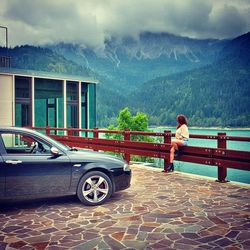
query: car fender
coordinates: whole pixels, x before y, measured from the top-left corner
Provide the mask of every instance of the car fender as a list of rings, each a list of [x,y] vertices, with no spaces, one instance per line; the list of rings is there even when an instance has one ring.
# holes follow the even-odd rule
[[[80,164],[74,164],[74,166],[72,170],[72,183],[71,188],[72,192],[76,192],[78,185],[82,177],[87,173],[91,171],[98,171],[102,172],[107,175],[110,179],[112,183],[112,191],[116,190],[115,189],[114,183],[114,179],[112,174],[112,170],[111,170],[103,163],[96,162],[94,163],[87,163],[83,164],[79,163]],[[75,166],[78,165],[78,167]],[[81,165],[83,166],[80,166]]]

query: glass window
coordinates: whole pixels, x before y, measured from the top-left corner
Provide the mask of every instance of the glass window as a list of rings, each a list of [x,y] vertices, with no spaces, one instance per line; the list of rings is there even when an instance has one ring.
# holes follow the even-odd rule
[[[50,154],[50,145],[47,144],[37,139],[25,134],[17,133],[3,133],[2,136],[3,142],[7,153],[10,154]]]
[[[73,100],[77,101],[78,99],[78,82],[68,81],[67,82],[67,101]]]
[[[15,108],[15,125],[21,127],[31,125],[30,116],[31,111],[30,110],[30,104],[28,103],[17,103],[16,101]]]
[[[35,126],[40,127],[50,126],[51,127],[63,127],[63,81],[59,80],[36,78],[35,81]]]
[[[15,125],[20,127],[27,126],[31,125],[31,78],[27,77],[15,76]]]
[[[88,84],[88,102],[89,108],[88,106],[89,113],[88,117],[89,119],[88,124],[89,122],[89,128],[93,128],[96,127],[96,85],[94,84]]]
[[[88,88],[87,83],[81,83],[81,127],[84,128],[88,128],[87,121],[87,92]]]
[[[77,105],[72,104],[68,104],[67,107],[67,126],[68,128],[72,127],[73,128],[77,128],[78,126],[78,109]]]
[[[29,77],[15,76],[15,97],[18,98],[30,98],[31,96],[31,90],[30,92],[31,86],[31,78]]]
[[[78,82],[68,81],[67,82],[66,88],[67,96],[67,126],[68,128],[73,127],[71,128],[76,128],[80,127],[78,125]]]

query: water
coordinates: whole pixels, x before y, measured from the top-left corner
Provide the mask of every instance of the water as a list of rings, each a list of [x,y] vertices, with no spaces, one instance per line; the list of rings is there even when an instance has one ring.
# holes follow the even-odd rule
[[[189,173],[206,176],[213,177],[217,180],[217,167],[213,166],[198,164],[183,162],[179,161],[175,161],[175,170],[182,172]],[[245,130],[235,129],[229,130],[223,129],[217,130],[219,129],[194,129],[190,128],[189,130],[190,134],[212,135],[216,135],[220,132],[225,132],[229,136],[245,136],[250,137],[250,130]],[[235,181],[250,184],[250,171],[246,171],[227,168],[227,179],[231,181]],[[191,138],[189,141],[189,146],[195,146],[217,148],[217,140],[213,140],[195,139]],[[227,141],[227,149],[250,151],[250,142],[243,142]],[[165,130],[171,130],[174,134],[176,129],[167,127],[169,128],[153,128],[153,131],[158,132],[162,132]],[[159,164],[163,166],[163,161],[161,160]]]

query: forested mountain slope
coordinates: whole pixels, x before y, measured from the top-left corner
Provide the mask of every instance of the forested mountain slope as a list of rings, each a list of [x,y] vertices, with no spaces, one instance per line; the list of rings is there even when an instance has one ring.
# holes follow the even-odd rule
[[[137,109],[148,113],[150,117],[150,123],[156,125],[164,125],[175,124],[175,118],[177,113],[185,113],[189,118],[190,124],[198,126],[250,126],[250,32],[231,41],[221,52],[218,60],[211,65],[198,69],[169,76],[157,78],[146,83],[133,94],[131,106]]]
[[[50,49],[32,46],[25,45],[23,46],[19,46],[6,50],[6,48],[0,47],[0,55],[7,55],[11,57],[11,67],[15,68],[24,69],[53,72],[57,73],[70,74],[84,76],[95,76],[94,72],[87,68],[83,66],[79,65],[72,61],[67,60],[64,56],[58,54],[50,50]]]
[[[97,108],[98,126],[106,126],[110,123],[110,119],[115,119],[120,110],[127,106],[133,105],[133,111],[139,104],[133,102],[131,94],[144,82],[160,76],[164,76],[208,65],[217,60],[219,52],[230,40],[221,40],[209,39],[201,40],[178,36],[166,33],[152,33],[146,32],[141,34],[138,38],[127,37],[122,39],[112,38],[106,40],[103,48],[95,49],[79,44],[69,44],[63,43],[46,45],[53,51],[66,57],[66,58],[91,69],[97,72],[100,83],[97,89]]]

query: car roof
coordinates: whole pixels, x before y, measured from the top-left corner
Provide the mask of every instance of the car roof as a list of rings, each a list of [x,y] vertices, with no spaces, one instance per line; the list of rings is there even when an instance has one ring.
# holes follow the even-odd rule
[[[3,131],[16,131],[31,132],[36,132],[36,131],[29,128],[24,127],[8,126],[0,126],[0,130]]]
[[[0,132],[19,132],[30,133],[37,136],[43,137],[45,136],[41,133],[33,129],[28,128],[24,127],[8,126],[0,126]]]

